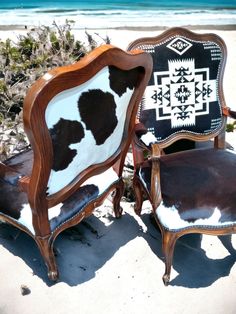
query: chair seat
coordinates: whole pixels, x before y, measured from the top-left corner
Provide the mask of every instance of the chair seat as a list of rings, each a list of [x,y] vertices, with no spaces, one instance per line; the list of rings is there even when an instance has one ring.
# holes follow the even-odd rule
[[[196,227],[201,228],[222,228],[236,224],[236,195],[235,191],[236,181],[236,151],[213,149],[200,149],[187,151],[161,156],[160,161],[160,174],[161,180],[162,202],[156,210],[157,217],[162,225],[167,229],[172,231],[184,228],[191,228]],[[136,173],[140,178],[148,192],[150,194],[151,165],[150,162],[143,165]]]
[[[48,213],[51,229],[52,232],[59,226],[75,216],[76,214],[80,213],[89,202],[93,201],[106,191],[112,184],[118,181],[118,177],[115,171],[111,168],[101,174],[91,177],[83,183],[81,187],[70,197],[66,201],[48,209]],[[0,203],[0,215],[2,218],[7,217],[16,221],[28,229],[33,234],[35,234],[32,222],[32,214],[30,206],[28,202],[27,194],[19,191],[18,186],[11,184],[7,181],[1,178],[0,183],[1,196]],[[24,169],[24,163],[21,163],[21,171],[25,174]],[[14,199],[11,195],[15,195]],[[13,162],[10,163],[13,167]],[[18,171],[19,167],[17,167]]]

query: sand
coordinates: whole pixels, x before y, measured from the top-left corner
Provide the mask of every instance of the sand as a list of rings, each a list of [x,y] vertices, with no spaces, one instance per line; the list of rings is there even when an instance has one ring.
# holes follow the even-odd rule
[[[132,203],[123,202],[124,213],[121,219],[115,220],[108,200],[103,206],[96,210],[95,214],[88,218],[85,224],[81,223],[73,232],[66,232],[59,236],[55,244],[60,275],[60,281],[53,285],[47,280],[46,270],[34,241],[24,234],[8,226],[0,227],[0,314],[42,314],[46,313],[55,314],[75,313],[82,314],[104,314],[108,313],[117,314],[165,314],[203,313],[230,314],[236,313],[235,291],[236,287],[236,255],[230,243],[236,248],[236,236],[221,238],[211,236],[189,235],[178,240],[176,247],[170,286],[164,287],[161,278],[164,271],[161,248],[161,235],[150,219],[150,204],[146,200],[141,218],[135,216]],[[228,61],[224,80],[225,96],[228,105],[236,110],[236,90],[234,82],[236,67],[236,29],[202,29],[198,28],[195,31],[217,33],[225,40],[228,50]],[[129,43],[139,37],[158,35],[163,30],[157,29],[128,29],[89,30],[90,33],[98,33],[102,37],[107,35],[111,38],[111,43],[125,49]],[[0,28],[0,38],[13,37],[26,31],[22,28],[18,29],[10,28]],[[20,293],[22,284],[28,287],[30,293],[24,296]],[[236,146],[235,136],[230,134],[228,138],[232,145]],[[74,32],[80,38],[85,35],[83,30]]]

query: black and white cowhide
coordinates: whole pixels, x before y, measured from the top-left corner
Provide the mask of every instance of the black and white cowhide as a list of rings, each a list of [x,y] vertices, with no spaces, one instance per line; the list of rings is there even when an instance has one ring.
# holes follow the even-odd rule
[[[46,122],[51,136],[53,151],[53,162],[48,184],[47,193],[50,195],[57,192],[68,184],[82,171],[91,165],[103,162],[115,153],[121,143],[128,106],[139,77],[139,68],[128,71],[123,71],[111,66],[104,68],[88,81],[82,85],[64,91],[56,95],[48,104],[45,115]],[[93,176],[86,180],[76,192],[66,201],[48,209],[48,215],[52,230],[55,230],[59,225],[82,211],[85,205],[98,197],[108,189],[108,187],[119,179],[117,173],[111,168],[98,175]],[[36,234],[32,223],[32,212],[25,193],[19,191],[17,186],[1,179],[0,182],[1,196],[0,203],[0,212],[4,221],[4,215],[10,217],[26,227],[29,231]]]
[[[47,190],[49,195],[57,192],[68,184],[82,171],[91,165],[102,162],[114,154],[118,148],[122,139],[128,105],[139,76],[139,70],[122,71],[111,66],[104,68],[91,79],[82,85],[64,91],[54,97],[48,105],[45,115],[46,121],[51,137],[54,157]],[[48,209],[48,216],[50,221],[51,229],[55,230],[58,226],[82,211],[87,203],[93,201],[103,193],[115,182],[120,178],[112,167],[102,173],[88,178],[74,194],[64,202]],[[26,227],[31,233],[36,234],[32,222],[32,212],[27,198],[27,194],[19,191],[18,185],[0,178],[0,185],[1,194],[0,205],[1,221],[6,215]]]
[[[53,207],[48,209],[48,217],[50,221],[51,231],[55,230],[58,226],[67,220],[71,219],[74,216],[82,211],[87,203],[93,201],[108,189],[110,185],[118,180],[118,177],[113,168],[109,168],[108,170],[101,174],[92,177],[85,181],[77,191],[69,198],[64,203],[60,203]],[[19,191],[18,185],[13,185],[1,179],[0,180],[0,191],[1,189],[0,208],[1,220],[4,220],[5,215],[11,218],[24,226],[33,234],[36,234],[32,223],[32,213],[30,205],[29,205],[26,193]]]
[[[167,229],[172,231],[195,227],[200,228],[222,228],[236,225],[236,213],[235,209],[236,195],[235,191],[236,179],[236,152],[231,150],[212,149],[203,150],[191,150],[178,153],[179,158],[171,158],[170,155],[164,155],[160,157],[161,187],[162,200],[159,206],[155,209],[156,215],[163,226]],[[145,164],[135,171],[148,193],[151,193],[151,168],[150,164]]]
[[[103,68],[91,79],[82,85],[64,91],[57,95],[50,101],[46,110],[46,122],[51,135],[54,155],[53,163],[48,185],[48,194],[51,195],[59,191],[73,180],[82,171],[91,165],[101,163],[110,157],[117,151],[122,139],[127,110],[134,88],[137,83],[139,70],[135,69],[128,71],[120,70],[113,66]]]

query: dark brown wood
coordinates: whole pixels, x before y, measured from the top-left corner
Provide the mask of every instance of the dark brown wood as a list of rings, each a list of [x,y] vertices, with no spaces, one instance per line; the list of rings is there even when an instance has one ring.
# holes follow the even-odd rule
[[[24,128],[32,148],[32,152],[21,155],[6,162],[6,165],[0,164],[0,178],[4,178],[6,175],[11,176],[15,168],[21,174],[16,187],[2,185],[0,180],[0,186],[8,196],[7,200],[3,199],[3,193],[0,198],[0,219],[11,224],[28,233],[36,242],[47,266],[49,279],[55,280],[59,277],[53,250],[53,244],[56,238],[63,230],[77,224],[92,213],[96,207],[100,206],[110,193],[114,191],[113,201],[115,216],[120,217],[122,213],[120,202],[124,189],[124,184],[122,178],[122,173],[125,157],[131,142],[138,106],[152,71],[152,60],[150,56],[142,51],[126,52],[110,45],[103,45],[93,51],[77,63],[67,66],[56,68],[47,73],[33,84],[25,98],[23,110]],[[47,192],[48,182],[55,159],[51,135],[46,123],[45,115],[48,104],[53,97],[64,91],[81,85],[94,78],[97,73],[106,67],[113,68],[123,71],[135,70],[135,84],[125,117],[122,140],[116,152],[104,161],[98,164],[93,164],[84,170],[71,182],[57,192],[49,195]],[[70,204],[74,204],[72,198],[87,179],[102,173],[111,167],[115,169],[119,179],[112,184],[100,195],[83,206],[79,212],[72,215],[53,229],[48,216],[49,208],[72,199]],[[21,213],[17,209],[17,205],[25,204],[26,200],[29,204],[32,212],[32,224],[35,233],[17,220]],[[9,199],[14,197],[13,192],[20,196],[20,203],[14,203],[10,204]],[[91,147],[84,147],[88,151]],[[84,195],[85,199],[90,196]],[[74,205],[78,205],[77,200]]]
[[[188,132],[174,133],[166,139],[146,147],[139,139],[142,133],[145,134],[145,128],[137,118],[135,129],[136,130],[132,144],[133,149],[135,173],[133,181],[136,198],[135,212],[140,215],[144,193],[151,203],[156,221],[162,233],[162,243],[165,260],[165,272],[163,276],[163,281],[166,286],[169,282],[173,256],[176,240],[183,235],[190,233],[202,233],[210,235],[224,235],[236,232],[236,212],[234,196],[236,171],[236,155],[227,153],[225,149],[225,129],[227,116],[236,118],[236,113],[226,106],[223,91],[223,77],[227,54],[226,45],[220,37],[214,34],[198,34],[183,28],[176,27],[170,29],[155,37],[140,38],[129,44],[128,50],[139,48],[143,46],[158,47],[162,43],[177,36],[200,42],[212,42],[218,45],[222,52],[222,60],[218,75],[218,95],[222,113],[222,127],[211,134],[201,134],[195,135]],[[203,226],[205,225],[180,228],[176,222],[176,228],[169,229],[163,225],[157,213],[157,209],[160,203],[165,204],[165,208],[177,208],[179,216],[188,217],[190,222],[202,218],[203,212],[208,218],[216,207],[219,211],[223,221],[230,216],[233,223],[226,226]],[[201,150],[197,149],[187,152],[181,152],[165,155],[163,150],[175,142],[182,139],[187,139],[201,143],[214,140],[214,149],[202,146]],[[144,177],[150,183],[150,187],[143,183]],[[159,61],[157,52],[154,58],[154,63]],[[141,170],[145,174],[141,179]],[[193,211],[193,216],[189,215]]]

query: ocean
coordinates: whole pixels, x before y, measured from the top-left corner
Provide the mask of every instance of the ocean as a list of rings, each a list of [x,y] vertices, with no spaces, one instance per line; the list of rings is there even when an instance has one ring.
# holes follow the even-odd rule
[[[51,25],[54,20],[59,24],[64,23],[66,19],[75,21],[74,29],[110,28],[133,27],[152,27],[196,25],[236,25],[236,0],[155,0],[151,1],[147,0],[139,1],[132,0],[110,1],[74,0],[24,0],[12,1],[0,0],[0,25],[31,25],[29,26]]]

